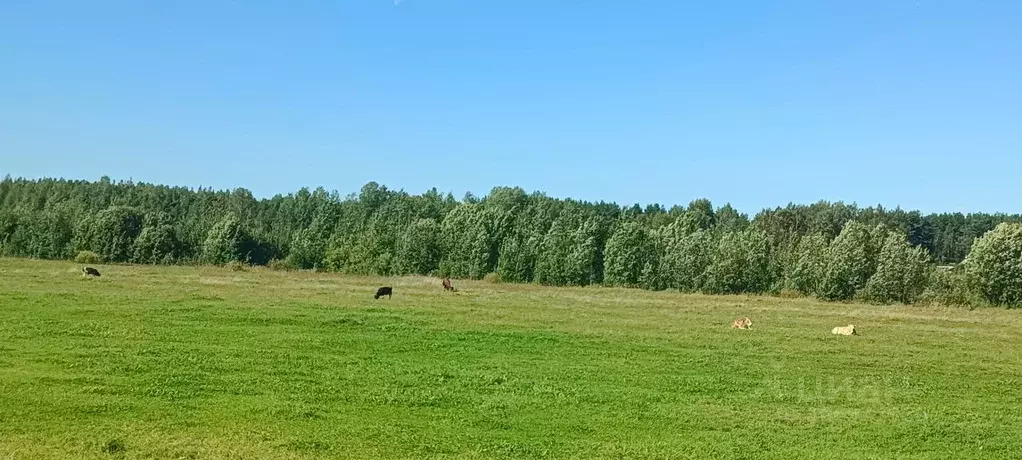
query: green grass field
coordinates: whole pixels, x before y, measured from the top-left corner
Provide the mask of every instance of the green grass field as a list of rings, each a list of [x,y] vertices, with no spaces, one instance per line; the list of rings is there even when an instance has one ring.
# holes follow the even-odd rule
[[[628,459],[726,458],[769,459],[884,458],[917,459],[1012,458],[1022,454],[1022,316],[1019,311],[885,307],[760,297],[718,297],[604,288],[553,288],[460,281],[457,294],[443,291],[437,278],[363,278],[324,274],[185,267],[99,266],[103,277],[87,280],[73,263],[0,259],[0,459],[135,458],[170,459],[350,459],[517,458]],[[746,314],[755,322],[750,331],[731,330],[730,321]],[[855,323],[860,336],[833,336],[830,328]],[[394,297],[377,301],[371,296],[379,285],[393,285]]]

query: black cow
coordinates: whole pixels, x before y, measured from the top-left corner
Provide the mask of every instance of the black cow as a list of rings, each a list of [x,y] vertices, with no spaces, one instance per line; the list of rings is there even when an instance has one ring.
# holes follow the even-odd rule
[[[445,278],[443,281],[443,287],[445,291],[455,291],[455,289],[449,278]]]
[[[97,277],[101,276],[99,271],[96,269],[92,267],[83,267],[82,272],[83,270],[83,275],[90,276],[95,276]]]
[[[374,296],[374,299],[378,299],[383,296],[388,296],[386,297],[390,298],[392,294],[392,288],[390,287],[383,287],[379,288]]]

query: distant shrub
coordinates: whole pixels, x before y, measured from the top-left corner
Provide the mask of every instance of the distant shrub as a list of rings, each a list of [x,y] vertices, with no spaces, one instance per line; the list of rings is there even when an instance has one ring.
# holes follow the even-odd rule
[[[483,278],[484,281],[491,283],[498,284],[496,283],[501,283],[501,278],[499,274],[494,272],[491,272],[486,274]]]
[[[271,260],[267,263],[267,268],[271,270],[278,271],[289,271],[293,269],[293,266],[285,260],[277,259],[276,258]]]
[[[224,265],[227,268],[232,271],[247,271],[248,265],[239,261],[231,261]]]
[[[971,307],[977,303],[969,289],[964,273],[960,270],[950,270],[938,269],[931,273],[927,288],[920,297],[919,302],[924,304],[944,306]]]
[[[135,263],[148,264],[155,264],[164,262],[169,255],[171,261],[179,253],[181,244],[175,228],[170,225],[144,227],[134,243],[133,255],[131,261]]]
[[[87,264],[99,264],[102,260],[99,254],[96,253],[96,252],[84,250],[79,252],[74,259],[76,263]]]

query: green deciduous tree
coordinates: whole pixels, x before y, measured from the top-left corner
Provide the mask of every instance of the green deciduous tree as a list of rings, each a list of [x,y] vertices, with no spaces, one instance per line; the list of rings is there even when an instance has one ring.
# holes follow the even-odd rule
[[[606,244],[604,263],[604,282],[610,285],[625,286],[638,286],[643,277],[643,273],[654,257],[654,247],[650,232],[640,224],[633,222],[626,222],[618,227]]]
[[[661,269],[670,286],[685,292],[694,292],[702,289],[706,282],[706,272],[712,261],[717,245],[715,238],[712,232],[704,230],[699,230],[689,234],[682,232],[672,232],[664,237],[664,253],[661,263]]]
[[[599,229],[597,223],[591,217],[582,215],[574,210],[568,210],[555,220],[549,231],[545,236],[542,243],[536,270],[536,278],[540,283],[552,285],[587,285],[597,281],[597,242]]]
[[[724,233],[716,246],[710,265],[706,270],[703,290],[709,293],[722,294],[749,293],[764,292],[770,284],[770,245],[766,234],[757,230],[741,231]]]
[[[397,263],[402,273],[425,275],[435,272],[438,268],[441,255],[440,240],[441,226],[433,218],[425,218],[413,221],[404,232],[399,240],[397,252]]]
[[[662,230],[670,225],[667,225],[658,230],[649,232],[649,252],[644,262],[639,284],[642,288],[655,291],[665,290],[671,288],[673,280],[666,263],[666,254],[668,241],[666,232]]]
[[[827,252],[827,266],[823,276],[820,292],[821,297],[830,300],[850,300],[863,288],[875,269],[875,254],[873,238],[873,231],[865,224],[854,221],[849,221],[835,240],[831,242],[830,246]]]
[[[137,208],[126,206],[113,206],[83,220],[77,229],[74,246],[76,250],[88,250],[98,253],[105,261],[114,262],[128,262],[133,255],[135,239],[139,236],[142,230],[143,215]]]
[[[520,234],[508,237],[502,243],[499,249],[497,272],[503,282],[530,282],[533,278],[538,252],[542,239],[534,236]]]
[[[366,275],[389,275],[393,273],[395,261],[383,229],[373,223],[369,223],[363,228],[351,234],[343,233],[335,234],[328,246],[324,260],[327,269],[351,274]]]
[[[876,271],[867,282],[862,296],[867,300],[879,303],[891,303],[898,302],[907,304],[915,301],[925,290],[929,274],[929,255],[922,247],[912,247],[903,235],[895,232],[889,232],[879,252]]]
[[[716,224],[716,216],[711,202],[706,199],[698,199],[691,202],[688,206],[687,212],[694,221],[697,229],[702,230],[712,229]]]
[[[479,204],[471,203],[454,208],[445,218],[441,225],[440,238],[443,254],[440,265],[441,275],[463,278],[480,279],[494,268],[494,247],[490,226],[492,219],[488,212]]]
[[[1001,223],[992,230],[976,240],[964,264],[965,274],[968,285],[985,301],[995,305],[1008,306],[1022,306],[1022,223]]]
[[[248,237],[239,219],[233,214],[229,214],[211,228],[203,245],[202,259],[205,263],[221,265],[234,261],[246,261],[245,247]]]
[[[814,233],[801,238],[797,245],[793,256],[792,267],[788,274],[788,283],[791,288],[804,295],[821,295],[822,287],[828,264],[828,243],[825,235],[818,233]]]
[[[732,232],[744,230],[749,226],[749,220],[747,215],[740,213],[729,204],[726,204],[715,212],[716,230],[720,232]]]
[[[0,242],[3,246],[3,253],[8,255],[50,259],[71,257],[72,251],[72,245],[73,231],[71,222],[67,214],[56,210],[46,210],[38,212],[24,212],[12,215],[9,221],[0,223],[0,225],[9,227],[4,232],[7,236],[0,235]]]
[[[294,232],[291,240],[289,254],[285,260],[286,266],[302,269],[310,269],[320,267],[323,261],[326,249],[327,242],[323,237],[320,231],[315,228],[304,228]]]
[[[136,263],[149,264],[164,264],[173,263],[179,257],[181,244],[175,228],[168,224],[158,224],[144,227],[134,243],[134,247],[132,261]]]

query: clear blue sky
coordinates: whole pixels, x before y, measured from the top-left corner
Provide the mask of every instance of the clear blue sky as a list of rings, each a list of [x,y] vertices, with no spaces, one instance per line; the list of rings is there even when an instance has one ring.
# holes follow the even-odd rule
[[[1022,211],[1022,1],[862,0],[858,1],[426,0],[173,0],[39,0],[0,2],[0,174],[32,177],[111,178],[190,186],[245,187],[261,197],[319,185],[346,195],[370,180],[417,194],[435,185],[444,192],[485,194],[494,185],[516,185],[562,197],[635,203],[683,204],[702,196],[752,214],[763,207],[827,199],[935,211]]]

